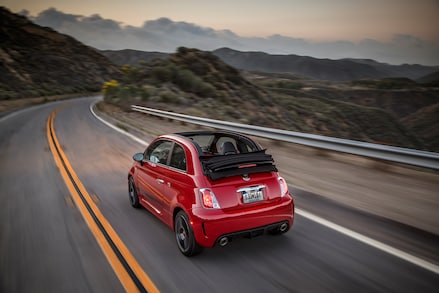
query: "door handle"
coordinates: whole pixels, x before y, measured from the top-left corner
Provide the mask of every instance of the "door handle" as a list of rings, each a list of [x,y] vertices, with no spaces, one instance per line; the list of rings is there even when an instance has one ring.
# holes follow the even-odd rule
[[[160,179],[156,179],[156,182],[160,184],[164,184],[164,180]]]

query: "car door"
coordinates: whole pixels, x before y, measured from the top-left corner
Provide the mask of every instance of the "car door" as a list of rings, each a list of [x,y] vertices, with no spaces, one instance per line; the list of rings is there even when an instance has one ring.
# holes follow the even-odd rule
[[[163,192],[164,192],[165,180],[163,175],[166,170],[170,152],[171,152],[173,146],[173,142],[168,140],[159,140],[150,145],[146,150],[144,154],[144,163],[138,167],[137,179],[138,179],[139,198],[143,205],[145,204],[155,211],[157,214],[162,215],[164,202],[165,200]]]

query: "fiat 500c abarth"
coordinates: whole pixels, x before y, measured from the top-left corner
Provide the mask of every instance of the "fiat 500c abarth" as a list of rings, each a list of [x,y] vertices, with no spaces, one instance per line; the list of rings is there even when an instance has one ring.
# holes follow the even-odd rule
[[[174,231],[178,247],[184,255],[191,256],[201,252],[203,247],[226,246],[234,237],[252,237],[266,233],[281,234],[287,232],[293,224],[294,216],[294,201],[286,182],[279,174],[272,157],[257,143],[248,137],[237,133],[221,131],[197,131],[162,135],[153,140],[143,153],[138,153],[133,156],[134,162],[128,174],[129,199],[132,206],[137,208],[142,206],[161,220]]]

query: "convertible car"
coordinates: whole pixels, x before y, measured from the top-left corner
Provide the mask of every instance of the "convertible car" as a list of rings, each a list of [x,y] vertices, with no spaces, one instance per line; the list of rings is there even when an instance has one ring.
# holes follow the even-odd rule
[[[128,187],[130,203],[135,208],[143,206],[174,230],[178,249],[187,257],[200,253],[203,247],[225,246],[235,237],[254,237],[265,233],[280,234],[287,232],[292,226],[294,218],[294,200],[288,189],[286,181],[279,175],[273,159],[258,143],[241,134],[223,131],[196,131],[163,135],[156,138],[143,153],[138,153],[133,156],[134,162],[128,173]]]

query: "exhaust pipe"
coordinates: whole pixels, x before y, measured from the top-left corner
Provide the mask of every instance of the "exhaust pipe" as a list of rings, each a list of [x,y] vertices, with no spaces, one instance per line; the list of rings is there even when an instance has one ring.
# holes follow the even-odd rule
[[[279,231],[282,232],[286,232],[288,229],[289,228],[287,223],[282,223],[279,227]]]
[[[229,242],[229,241],[228,237],[222,237],[221,239],[220,237],[219,244],[222,248],[223,247],[226,246]]]

